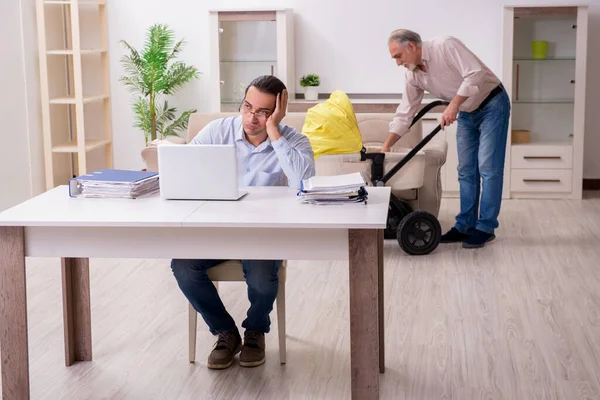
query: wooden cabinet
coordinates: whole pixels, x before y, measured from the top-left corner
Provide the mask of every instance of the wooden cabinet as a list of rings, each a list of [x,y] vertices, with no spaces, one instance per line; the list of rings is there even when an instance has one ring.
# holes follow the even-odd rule
[[[572,169],[573,163],[573,148],[569,145],[512,145],[512,151],[511,164],[513,169]]]
[[[503,19],[503,58],[502,79],[510,95],[512,108],[507,161],[510,166],[510,174],[507,180],[512,198],[569,198],[580,199],[582,194],[585,96],[588,10],[587,6],[559,6],[555,7],[505,7]],[[510,135],[511,130],[528,131],[530,139],[527,143],[512,143]]]
[[[253,79],[261,75],[276,75],[288,88],[289,98],[293,99],[295,95],[295,84],[293,46],[293,14],[291,9],[234,9],[232,10],[213,10],[209,11],[210,61],[211,103],[210,108],[212,112],[222,112],[237,111],[242,100],[247,86]]]
[[[517,169],[515,168],[511,170],[511,183],[512,190],[518,193],[530,193],[531,195],[548,193],[570,193],[572,189],[572,177],[571,170],[565,169]]]

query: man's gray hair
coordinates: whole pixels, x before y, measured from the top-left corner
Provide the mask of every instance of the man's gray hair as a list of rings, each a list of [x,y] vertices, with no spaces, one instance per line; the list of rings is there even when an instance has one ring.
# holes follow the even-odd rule
[[[420,47],[422,43],[421,38],[419,34],[413,31],[405,29],[399,29],[392,32],[389,37],[388,42],[388,46],[394,41],[403,47],[407,48],[406,47],[409,42],[413,43],[415,46]]]

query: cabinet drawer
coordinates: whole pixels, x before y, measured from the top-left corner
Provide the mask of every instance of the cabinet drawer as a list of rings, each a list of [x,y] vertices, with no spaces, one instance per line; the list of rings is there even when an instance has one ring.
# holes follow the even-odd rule
[[[572,168],[572,145],[513,145],[511,148],[511,167],[516,168],[539,169],[543,168],[558,169],[568,169]]]
[[[511,172],[511,191],[514,192],[572,192],[572,171],[565,169],[513,169]]]

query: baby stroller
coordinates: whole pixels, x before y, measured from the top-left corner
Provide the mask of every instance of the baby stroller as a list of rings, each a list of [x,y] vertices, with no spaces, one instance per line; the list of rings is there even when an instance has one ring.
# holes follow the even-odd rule
[[[427,255],[436,249],[440,242],[441,236],[441,227],[437,218],[433,215],[424,211],[414,211],[408,202],[391,193],[387,223],[383,238],[390,239],[396,239],[403,251],[410,255]],[[384,167],[385,153],[368,153],[364,147],[361,152],[361,161],[371,160],[371,182],[373,186],[383,186],[425,146],[442,129],[439,124],[432,132],[425,137],[405,156],[384,175]],[[411,127],[433,108],[440,106],[446,106],[450,103],[443,101],[434,101],[423,108],[412,120]]]

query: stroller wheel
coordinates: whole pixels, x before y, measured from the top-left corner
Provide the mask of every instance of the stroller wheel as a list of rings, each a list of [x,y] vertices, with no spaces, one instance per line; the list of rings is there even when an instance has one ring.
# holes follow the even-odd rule
[[[398,225],[399,227],[400,219],[395,215],[389,215],[388,217],[387,224],[386,228],[384,232],[384,239],[395,239],[397,235]]]
[[[437,218],[429,213],[422,211],[416,211],[407,215],[399,224],[397,230],[397,239],[401,248],[409,255],[425,255],[430,253],[437,248],[441,239],[441,227]]]
[[[402,219],[409,215],[413,211],[409,203],[403,200],[397,199],[395,201],[391,201],[389,206],[387,222],[386,228],[384,232],[384,239],[396,239],[397,235],[398,227]]]

